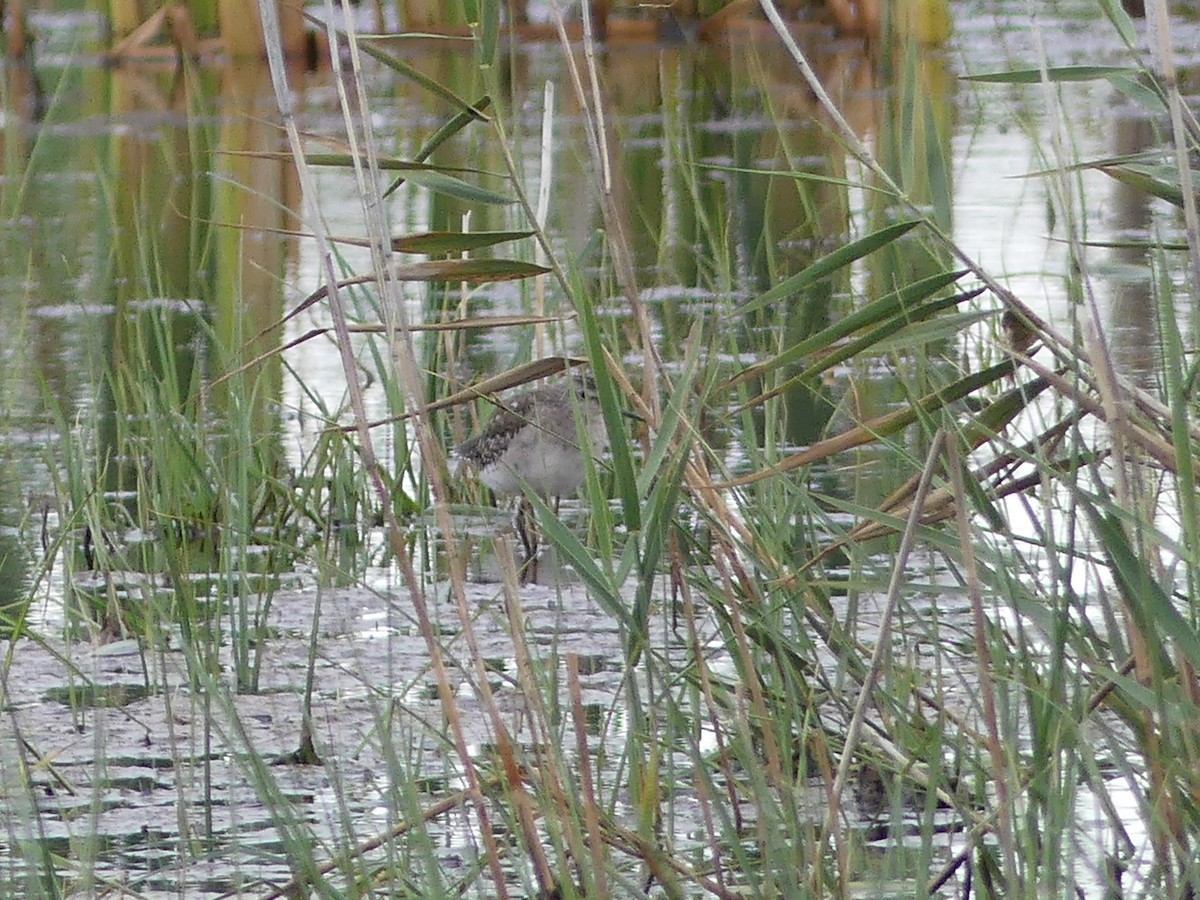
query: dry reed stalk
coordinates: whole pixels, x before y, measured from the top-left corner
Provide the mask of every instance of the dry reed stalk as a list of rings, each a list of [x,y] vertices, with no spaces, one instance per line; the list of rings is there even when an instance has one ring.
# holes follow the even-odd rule
[[[842,858],[848,854],[837,825],[841,808],[841,800],[849,775],[855,747],[859,739],[868,707],[875,706],[871,696],[882,670],[885,656],[889,655],[891,627],[911,552],[915,545],[919,518],[918,511],[929,491],[945,440],[944,432],[939,431],[929,450],[914,500],[913,511],[902,534],[900,546],[892,563],[892,573],[880,622],[875,646],[866,674],[861,680],[861,689],[847,729],[836,776],[829,790],[828,809],[822,829],[818,855],[822,855],[830,840],[836,835],[836,848],[845,886],[848,870]]]
[[[590,761],[591,754],[588,744],[588,731],[587,718],[583,708],[580,682],[579,655],[571,653],[567,657],[567,676],[573,726],[576,740],[576,752],[584,810],[584,819],[588,848],[591,856],[593,872],[594,895],[600,897],[609,896],[606,871],[606,857],[593,776]],[[579,857],[580,851],[573,848],[573,852]]]
[[[490,718],[496,744],[496,751],[502,763],[508,800],[516,812],[526,850],[530,857],[542,896],[548,896],[559,889],[558,881],[546,856],[536,824],[537,817],[536,806],[526,787],[525,767],[519,759],[515,742],[501,718],[481,656],[472,636],[468,642],[471,658],[480,670],[480,682],[477,687],[482,703]],[[505,534],[495,539],[496,554],[501,573],[505,605],[518,666],[518,681],[523,696],[536,715],[536,724],[543,726],[543,739],[545,735],[544,709],[540,705],[541,698],[531,671],[528,649],[524,642],[524,623],[520,600],[519,577],[511,539]]]
[[[998,827],[996,834],[1003,851],[1009,884],[1017,884],[1013,835],[1011,821],[1011,803],[1015,792],[1010,784],[1010,773],[1001,739],[993,681],[994,675],[987,633],[987,619],[984,611],[976,558],[970,534],[971,527],[965,502],[958,502],[955,510],[959,547],[963,560],[967,593],[971,607],[978,677],[987,737],[986,745],[992,761],[992,780],[997,792]],[[962,459],[956,442],[946,442],[946,463],[953,492],[961,499],[967,496],[963,475]]]
[[[300,139],[284,56],[276,36],[280,33],[274,0],[258,0],[276,95],[306,204],[310,228],[316,242],[338,346],[359,438],[362,462],[377,493],[391,546],[404,580],[428,651],[441,703],[479,824],[478,830],[497,895],[507,898],[506,878],[482,783],[469,750],[443,656],[420,582],[416,576],[403,531],[395,515],[373,445],[357,374],[357,366],[330,248],[320,211],[315,208],[317,189]],[[408,402],[419,411],[413,425],[430,478],[438,522],[447,538],[447,552],[453,554],[456,548],[441,473],[441,449],[430,426],[412,339],[402,303],[394,302],[390,279],[380,278],[393,358]],[[340,52],[331,52],[340,98],[372,244],[372,262],[375,273],[387,273],[391,244],[377,190],[379,167],[369,117],[356,115],[356,110],[367,109],[362,77],[353,78],[359,92],[352,103],[345,91]],[[451,589],[481,681],[486,685],[486,672],[475,648],[460,566],[451,565]],[[362,72],[356,35],[352,26],[345,35],[355,73]],[[358,151],[358,125],[362,125],[365,153]],[[330,29],[331,48],[342,38]],[[499,717],[493,705],[493,720]]]

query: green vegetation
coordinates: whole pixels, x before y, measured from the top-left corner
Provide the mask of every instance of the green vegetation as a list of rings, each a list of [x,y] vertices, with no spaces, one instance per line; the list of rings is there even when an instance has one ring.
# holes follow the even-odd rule
[[[1200,532],[1194,305],[1200,237],[1190,160],[1200,139],[1168,61],[1141,59],[1129,40],[1129,64],[978,73],[966,90],[1003,90],[1049,114],[1038,179],[1069,252],[1067,333],[954,241],[949,79],[914,43],[897,38],[883,99],[870,114],[826,96],[827,78],[766,5],[771,25],[722,55],[720,88],[702,93],[714,71],[681,54],[601,69],[595,45],[555,59],[566,71],[553,90],[524,84],[498,35],[480,32],[470,59],[339,34],[353,76],[334,150],[288,116],[284,144],[249,102],[215,120],[199,89],[182,91],[189,128],[162,159],[142,167],[133,138],[115,134],[101,159],[104,324],[90,349],[95,401],[71,408],[50,375],[42,387],[57,433],[44,455],[52,489],[40,548],[32,515],[1,548],[0,575],[29,553],[29,575],[0,601],[6,644],[0,678],[11,734],[0,741],[0,814],[6,826],[0,892],[42,897],[101,892],[158,888],[152,850],[183,885],[193,863],[228,864],[213,880],[239,895],[400,896],[1189,896],[1199,885]],[[519,588],[513,547],[474,480],[452,476],[446,449],[476,429],[486,396],[581,361],[594,373],[612,448],[605,465],[588,464],[583,512],[533,498],[542,534],[565,569],[560,583]],[[1152,148],[1077,159],[1059,87],[1080,81],[1110,85],[1167,127]],[[1091,255],[1102,249],[1146,268],[1160,360],[1132,378],[1099,305]],[[1177,206],[1183,225],[1108,244],[1087,241],[1084,177],[1099,171],[1143,205],[1150,196]],[[117,848],[101,837],[112,786],[171,794],[169,813]],[[32,653],[50,662],[66,687],[40,700],[71,720],[40,731],[14,678]],[[395,104],[436,111],[392,140],[369,79],[392,80]],[[15,166],[0,198],[12,218],[48,203]],[[270,91],[266,70],[238,71],[243,97]],[[633,120],[652,111],[662,143],[648,153]],[[758,131],[703,127],[755,114],[771,123]],[[329,229],[351,189],[356,232]],[[115,652],[138,690],[110,691]],[[20,158],[27,168],[54,149],[51,131]],[[1104,4],[1112,29],[1133,34],[1118,4]],[[42,284],[51,276],[32,251],[21,263]],[[498,0],[480,0],[479,22],[499,22]],[[540,123],[523,114],[524,90],[546,111]],[[44,743],[69,730],[86,749]],[[63,766],[82,767],[91,785],[62,778]],[[135,765],[163,784],[134,786]],[[125,112],[119,81],[109,114]]]

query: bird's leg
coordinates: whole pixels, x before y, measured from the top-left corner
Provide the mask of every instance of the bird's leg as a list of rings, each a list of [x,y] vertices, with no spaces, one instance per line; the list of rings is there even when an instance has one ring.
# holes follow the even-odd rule
[[[539,538],[534,508],[532,504],[527,497],[522,497],[517,508],[515,519],[516,530],[524,551],[524,559],[519,574],[520,584],[536,583],[538,572],[538,550]]]

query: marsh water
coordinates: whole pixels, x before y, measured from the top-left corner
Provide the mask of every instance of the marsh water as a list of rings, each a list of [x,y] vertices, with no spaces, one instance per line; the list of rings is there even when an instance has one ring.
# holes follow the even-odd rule
[[[5,326],[0,332],[0,606],[22,610],[30,636],[4,645],[0,770],[6,789],[0,871],[7,893],[118,894],[213,897],[287,882],[291,842],[317,837],[331,857],[394,825],[406,807],[459,789],[460,775],[420,724],[442,716],[406,591],[380,531],[354,517],[370,503],[339,497],[335,529],[289,555],[267,541],[235,566],[197,563],[192,573],[106,568],[95,559],[148,558],[127,549],[157,543],[133,507],[158,444],[148,435],[143,458],[104,459],[127,412],[121,374],[142,365],[181,392],[253,360],[257,406],[240,421],[259,452],[273,455],[279,478],[338,459],[325,426],[349,421],[344,370],[332,338],[319,334],[275,356],[267,352],[332,324],[321,303],[274,327],[321,283],[321,261],[295,212],[303,204],[266,67],[225,64],[184,74],[171,63],[104,67],[82,53],[101,29],[86,13],[36,12],[39,43],[31,70],[6,69],[1,280]],[[1049,97],[1036,87],[963,82],[961,75],[1051,65],[1122,63],[1123,51],[1090,2],[1044,5],[1033,22],[1028,4],[972,2],[955,6],[951,41],[895,62],[890,77],[854,43],[813,28],[804,45],[850,122],[962,246],[1052,324],[1071,329],[1065,218],[1082,214],[1088,239],[1169,238],[1181,227],[1173,210],[1093,171],[1078,172],[1086,209],[1060,208],[1046,150],[1065,140],[1082,159],[1116,156],[1155,146],[1158,126],[1104,80],[1065,84]],[[882,216],[866,193],[835,182],[857,176],[789,59],[764,28],[733,33],[722,43],[608,46],[600,59],[616,171],[637,274],[666,362],[678,363],[693,322],[762,292]],[[557,44],[532,44],[503,57],[516,159],[535,190],[548,172],[548,230],[614,320],[627,314],[596,250],[602,214],[579,186],[592,178],[582,121]],[[222,697],[191,691],[181,633],[101,635],[104,616],[80,616],[74,606],[169,603],[185,574],[200,605],[232,596],[228,572],[261,586],[262,646],[222,644],[209,663],[250,688]],[[521,594],[528,627],[549,653],[580,655],[589,714],[619,718],[620,650],[616,625],[564,569]],[[1158,357],[1150,272],[1140,250],[1095,248],[1088,257],[1119,364],[1149,383]],[[368,59],[365,71],[373,128],[383,153],[407,159],[449,115],[437,98]],[[429,192],[410,182],[387,200],[394,233],[524,228],[513,208]],[[528,329],[495,329],[452,339],[430,332],[420,350],[436,376],[464,382],[526,359],[534,338]],[[509,625],[487,563],[488,535],[505,518],[470,507],[463,528],[478,537],[471,577],[478,632],[502,693],[514,681]],[[528,288],[505,282],[460,291],[406,284],[405,307],[416,324],[458,315],[530,314],[541,300]],[[344,130],[335,73],[292,71],[299,124],[315,147],[336,147]],[[332,236],[362,237],[363,212],[353,174],[332,166],[316,170],[320,209]],[[96,488],[131,511],[124,531],[68,543],[90,523],[62,498],[74,495],[72,468],[96,471]],[[813,472],[825,491],[868,506],[897,486],[886,453],[871,462]],[[472,99],[482,93],[458,47],[428,42],[395,45],[408,63]],[[435,157],[495,190],[503,163],[491,134],[467,131]],[[835,378],[830,399],[798,395],[787,405],[789,443],[811,444],[827,425],[847,379]],[[428,860],[450,872],[477,864],[468,829],[447,818]],[[368,418],[385,420],[394,410],[367,334],[357,346]],[[312,732],[325,766],[286,764],[299,743],[309,654],[316,656]],[[853,290],[872,296],[928,266],[918,252],[895,261],[907,274],[865,267],[853,271]],[[384,727],[426,780],[402,798],[376,732]],[[792,339],[843,313],[849,286],[786,321]],[[902,400],[885,371],[854,382],[878,410]],[[438,598],[444,575],[434,538],[418,555],[421,582]],[[961,354],[986,359],[997,322],[986,319],[964,339]],[[805,186],[743,172],[796,167],[834,179]],[[571,322],[550,328],[544,350],[578,352],[581,336]],[[756,349],[732,331],[705,351],[735,362]],[[339,244],[345,272],[370,264],[365,248]],[[464,410],[447,420],[447,442],[468,433],[474,421]],[[468,724],[469,740],[484,753],[489,733],[483,715]],[[1200,47],[1196,25],[1182,20],[1175,34],[1179,47]],[[901,69],[912,67],[920,101],[900,96]],[[731,434],[725,443],[731,472],[749,462]],[[265,804],[256,793],[267,780],[292,804]],[[554,131],[548,168],[541,147],[549,101]],[[351,316],[370,325],[377,311],[355,295]],[[384,427],[377,432],[383,458],[403,452]],[[544,307],[553,315],[565,302],[548,281]],[[217,358],[215,336],[242,350],[232,359]],[[577,504],[566,503],[564,520],[586,531]],[[674,826],[686,845],[694,825],[682,813]],[[737,277],[722,283],[717,258]],[[458,627],[443,603],[445,633]]]

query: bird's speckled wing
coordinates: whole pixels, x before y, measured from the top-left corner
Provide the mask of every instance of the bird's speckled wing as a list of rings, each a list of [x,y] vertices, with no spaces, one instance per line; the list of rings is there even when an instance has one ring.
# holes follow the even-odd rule
[[[499,408],[481,434],[462,443],[456,448],[458,455],[480,469],[485,468],[498,461],[511,442],[514,435],[530,423],[538,393],[534,391],[517,396]]]

